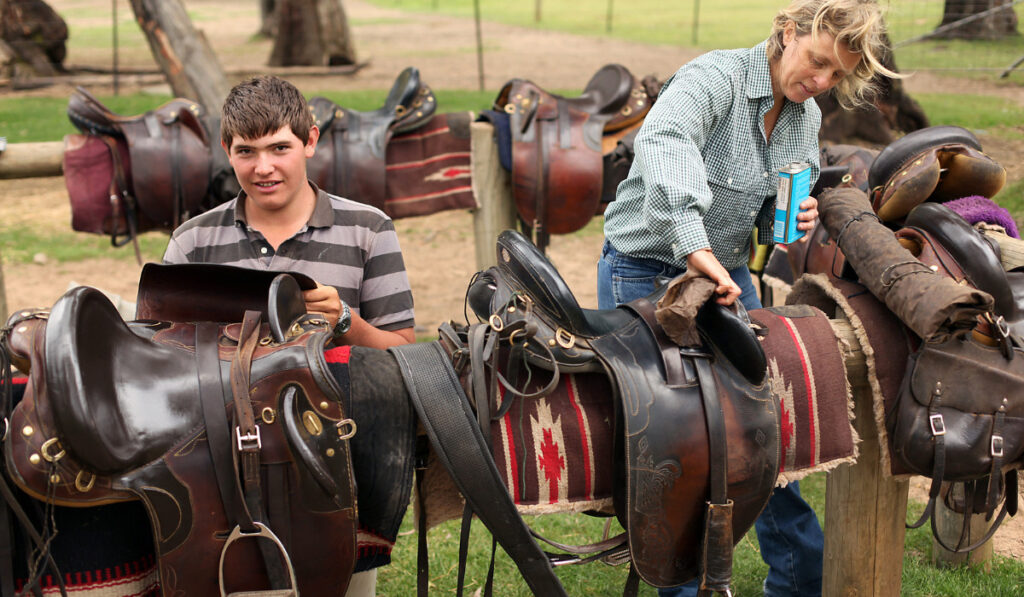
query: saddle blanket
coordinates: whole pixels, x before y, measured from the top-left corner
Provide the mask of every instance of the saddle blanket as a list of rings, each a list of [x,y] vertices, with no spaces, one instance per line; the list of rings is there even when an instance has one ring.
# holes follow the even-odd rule
[[[544,398],[513,401],[507,413],[491,425],[492,453],[498,469],[520,512],[527,515],[587,511],[612,512],[615,415],[609,378],[601,373],[583,373],[563,376],[555,390]],[[851,390],[847,380],[844,356],[826,315],[815,308],[777,307],[749,312],[760,333],[769,362],[770,382],[781,403],[780,485],[856,460],[857,435],[852,426]],[[440,463],[431,458],[424,481],[428,528],[462,515],[462,504],[457,490]],[[542,388],[550,379],[548,372],[536,369],[524,391],[531,392]]]
[[[472,116],[471,112],[438,114],[423,126],[412,131],[392,137],[386,148],[386,197],[384,210],[392,219],[428,215],[445,210],[460,209],[474,209],[478,207],[472,193],[470,181],[470,123]]]

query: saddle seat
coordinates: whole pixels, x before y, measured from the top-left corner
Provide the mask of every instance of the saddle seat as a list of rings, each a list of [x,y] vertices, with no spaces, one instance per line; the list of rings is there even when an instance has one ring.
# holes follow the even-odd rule
[[[552,327],[550,331],[556,343],[552,351],[558,366],[567,370],[595,370],[594,354],[582,347],[586,340],[601,337],[621,329],[632,323],[639,316],[632,309],[624,307],[605,310],[583,309],[560,274],[530,241],[517,231],[507,230],[500,234],[497,241],[498,269],[529,301],[532,306]],[[710,300],[698,313],[697,324],[701,336],[716,347],[751,383],[760,384],[765,376],[766,360],[763,350],[745,315],[735,312]],[[478,315],[486,320],[496,313],[513,298],[499,291],[493,280],[486,277],[470,287],[469,298],[471,306]],[[664,292],[664,286],[645,300],[655,304]],[[569,337],[583,339],[579,348],[574,340],[570,347]],[[543,355],[533,354],[540,362],[545,361]]]
[[[994,314],[1002,317],[1014,335],[1021,338],[1024,331],[1024,294],[1020,291],[1022,284],[1010,282],[1020,275],[1003,270],[998,251],[998,245],[994,245],[960,216],[948,207],[935,203],[925,203],[915,207],[905,219],[905,229],[896,232],[898,237],[906,247],[909,239],[913,244],[908,247],[916,255],[921,249],[919,240],[914,240],[910,231],[917,229],[929,235],[934,242],[938,243],[955,262],[954,266],[962,272],[962,278],[948,273],[960,283],[967,283],[976,288],[991,294],[994,300]]]
[[[407,66],[397,77],[382,106],[372,111],[362,112],[342,107],[325,97],[315,97],[309,100],[309,108],[320,131],[320,136],[314,156],[307,161],[307,172],[310,179],[327,192],[368,204],[383,210],[386,196],[386,147],[393,134],[411,131],[423,125],[432,118],[436,110],[436,101],[429,87],[422,81],[419,69]]]

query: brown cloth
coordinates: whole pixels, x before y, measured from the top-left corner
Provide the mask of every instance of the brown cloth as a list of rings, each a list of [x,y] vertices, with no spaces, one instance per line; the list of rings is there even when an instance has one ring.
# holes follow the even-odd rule
[[[832,238],[836,239],[841,249],[863,284],[916,334],[925,340],[938,340],[958,330],[972,329],[976,324],[978,316],[993,309],[994,301],[990,294],[973,288],[959,285],[951,279],[930,269],[899,244],[891,230],[878,221],[864,192],[856,188],[837,187],[821,194],[818,207],[821,220]]]
[[[701,342],[696,326],[696,316],[699,309],[713,296],[716,286],[715,282],[699,273],[689,271],[669,282],[666,292],[658,302],[655,312],[656,319],[669,337],[679,346],[699,346]]]

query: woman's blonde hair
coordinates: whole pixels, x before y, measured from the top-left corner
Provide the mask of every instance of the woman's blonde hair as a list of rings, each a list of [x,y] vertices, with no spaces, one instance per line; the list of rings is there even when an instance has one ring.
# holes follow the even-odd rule
[[[899,79],[903,76],[886,67],[882,62],[890,51],[881,9],[875,0],[793,0],[790,5],[779,12],[773,20],[771,33],[767,43],[768,60],[772,62],[782,57],[784,32],[788,23],[794,23],[798,37],[809,34],[815,39],[819,33],[828,33],[834,37],[837,51],[842,43],[851,52],[859,55],[859,60],[852,73],[841,80],[834,89],[835,96],[842,107],[849,108],[866,104],[877,90],[876,75]]]

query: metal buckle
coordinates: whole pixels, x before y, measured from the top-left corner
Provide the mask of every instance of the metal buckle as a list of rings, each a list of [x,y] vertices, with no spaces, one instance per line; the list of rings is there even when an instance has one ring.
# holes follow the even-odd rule
[[[573,348],[575,344],[575,335],[561,327],[558,327],[555,332],[555,339],[557,344],[564,349],[568,350]]]
[[[933,436],[940,436],[945,435],[946,431],[943,417],[941,413],[936,413],[929,416],[930,425]]]
[[[254,449],[258,450],[262,448],[261,436],[260,431],[260,427],[256,425],[254,434],[250,434],[242,435],[239,426],[236,426],[236,433],[237,445],[239,452]],[[247,446],[243,445],[243,442],[252,442],[255,441],[255,448],[250,444]]]
[[[1004,453],[1003,449],[1004,441],[1003,437],[1000,435],[994,435],[991,437],[990,450],[991,456],[996,457],[1003,457]]]

